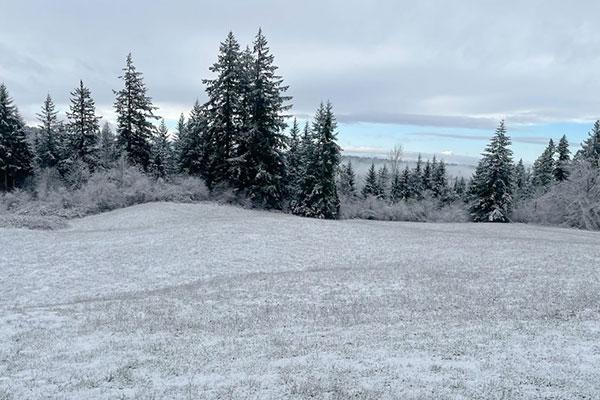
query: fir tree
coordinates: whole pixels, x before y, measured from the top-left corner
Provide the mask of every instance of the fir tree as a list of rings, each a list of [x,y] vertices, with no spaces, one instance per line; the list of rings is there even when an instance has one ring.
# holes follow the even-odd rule
[[[99,145],[98,157],[100,166],[108,170],[114,163],[117,159],[118,155],[116,151],[116,140],[115,136],[108,123],[109,122],[105,122],[102,127],[100,132]]]
[[[339,188],[340,194],[347,198],[351,199],[355,198],[357,194],[356,189],[356,176],[350,160],[346,164],[341,166],[339,176]]]
[[[287,192],[291,196],[292,200],[297,198],[300,189],[302,173],[302,158],[301,147],[302,145],[300,137],[300,131],[297,120],[295,118],[290,131],[289,146],[287,153],[288,184]]]
[[[374,163],[372,163],[365,178],[365,182],[361,192],[362,196],[366,198],[370,196],[376,196],[378,191],[378,182],[377,175]]]
[[[242,185],[239,189],[247,191],[249,197],[254,203],[270,208],[280,208],[285,184],[285,136],[283,132],[285,125],[285,111],[291,107],[286,103],[291,99],[283,94],[289,88],[283,85],[282,78],[276,74],[277,67],[273,63],[274,59],[267,45],[267,40],[260,29],[254,42],[253,61],[251,72],[250,90],[248,102],[249,110],[249,131],[244,134],[244,147],[245,153],[240,155],[242,162],[241,168],[247,178],[237,183]]]
[[[555,164],[554,155],[556,150],[552,139],[550,139],[549,143],[545,150],[535,162],[533,166],[533,174],[532,181],[534,186],[541,191],[546,191],[553,182],[554,180],[554,174]]]
[[[24,129],[24,124],[19,114],[17,109],[13,104],[6,87],[3,83],[0,83],[0,190],[5,191],[10,190],[17,186],[21,185],[27,177],[31,175],[33,171],[32,164],[34,158],[28,143]]]
[[[427,191],[431,191],[433,189],[432,172],[432,166],[429,160],[427,160],[423,168],[422,179],[422,186],[423,190]]]
[[[305,174],[301,190],[301,201],[294,211],[300,215],[317,218],[332,219],[336,218],[339,211],[339,200],[335,178],[340,159],[340,149],[336,141],[336,128],[337,124],[332,110],[332,106],[329,102],[325,105],[321,104],[317,111],[313,125],[313,133],[315,140],[312,159]]]
[[[434,157],[434,161],[432,164],[432,190],[433,196],[440,199],[445,200],[448,194],[448,181],[446,173],[446,167],[443,159],[437,162]]]
[[[182,154],[185,146],[186,140],[186,123],[184,114],[182,113],[178,121],[177,126],[177,131],[174,136],[173,145],[174,152],[173,156],[175,161],[177,172],[181,172],[183,171],[181,167],[182,163]]]
[[[501,121],[484,153],[476,169],[471,185],[471,193],[473,201],[470,210],[473,221],[509,222],[513,198],[513,176],[512,151],[509,147],[511,143],[510,139],[506,132],[504,121]]]
[[[128,161],[133,165],[139,166],[146,171],[150,163],[151,149],[151,140],[155,127],[150,120],[159,118],[153,114],[155,109],[150,98],[146,93],[147,89],[143,81],[142,73],[138,72],[135,67],[130,53],[127,57],[123,75],[118,77],[124,81],[124,88],[115,92],[116,98],[114,105],[117,115],[117,133],[120,150],[125,152]]]
[[[91,96],[90,90],[84,86],[82,80],[79,86],[71,94],[71,99],[70,112],[67,112],[69,137],[69,144],[71,155],[86,164],[92,172],[98,164],[99,120],[95,113],[95,104]]]
[[[515,200],[519,200],[528,199],[531,195],[531,178],[527,170],[526,170],[522,159],[521,158],[515,167],[514,176],[514,196]]]
[[[169,134],[163,118],[160,124],[157,133],[153,138],[150,168],[155,177],[164,179],[174,172],[173,158],[171,144],[169,141]]]
[[[592,130],[589,134],[588,138],[582,143],[582,148],[576,153],[575,159],[589,162],[592,166],[597,168],[600,167],[600,120],[597,120],[594,124]]]
[[[457,198],[460,199],[464,199],[465,195],[466,195],[467,185],[464,177],[455,177],[453,187],[453,191]]]
[[[569,175],[570,154],[569,145],[566,135],[562,135],[564,136],[561,138],[557,147],[557,152],[558,156],[555,165],[554,172],[553,170],[555,180],[559,182],[564,181],[568,179]]]
[[[210,177],[206,172],[210,154],[209,147],[209,142],[207,132],[207,121],[203,107],[196,101],[191,111],[185,130],[185,134],[180,141],[179,167],[182,172],[203,177],[209,189],[212,184]]]
[[[424,185],[423,168],[423,164],[421,154],[419,154],[416,165],[411,174],[410,181],[408,187],[409,197],[413,198],[418,200],[423,198]]]
[[[389,182],[389,173],[386,165],[385,164],[378,170],[377,177],[376,195],[379,199],[383,200],[387,198]]]
[[[208,134],[213,141],[210,158],[209,169],[205,172],[212,175],[210,181],[216,184],[226,182],[233,185],[235,178],[235,170],[234,159],[236,152],[235,148],[241,139],[241,116],[245,111],[242,103],[244,91],[242,87],[244,80],[240,57],[240,50],[239,45],[232,32],[229,33],[225,41],[221,43],[217,62],[209,69],[217,75],[214,79],[202,81],[207,85],[208,100],[205,106],[208,129]]]
[[[52,168],[57,166],[62,159],[66,149],[63,148],[64,144],[59,130],[58,117],[58,111],[56,111],[54,102],[48,93],[40,112],[36,115],[40,124],[39,131],[36,136],[35,143],[35,149],[37,165],[41,168]]]
[[[404,172],[401,173],[398,168],[395,168],[395,171],[392,176],[390,188],[390,194],[389,196],[392,203],[396,203],[401,200],[406,198],[406,186],[408,182],[409,171],[407,169],[403,170],[407,173],[406,180],[405,182],[404,178]]]

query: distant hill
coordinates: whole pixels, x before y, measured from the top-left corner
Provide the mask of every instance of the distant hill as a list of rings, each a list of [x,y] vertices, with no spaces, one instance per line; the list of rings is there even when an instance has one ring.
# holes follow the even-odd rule
[[[448,175],[451,177],[461,177],[470,178],[474,173],[478,160],[477,158],[468,156],[436,154],[435,156],[437,160],[444,160],[447,166]],[[387,160],[380,156],[375,156],[371,157],[348,154],[342,156],[342,162],[345,163],[350,159],[357,175],[364,176],[372,163],[375,163],[376,168],[381,167]],[[418,153],[406,152],[402,156],[401,169],[408,165],[410,169],[415,167]],[[421,153],[422,160],[433,159],[433,154]]]

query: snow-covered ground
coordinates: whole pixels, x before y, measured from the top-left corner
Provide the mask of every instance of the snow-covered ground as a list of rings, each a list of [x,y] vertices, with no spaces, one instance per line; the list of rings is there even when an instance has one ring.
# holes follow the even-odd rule
[[[105,399],[109,398],[164,399],[294,398],[357,399],[517,399],[521,398],[600,399],[600,235],[596,233],[518,225],[460,224],[429,224],[363,221],[322,221],[211,204],[152,203],[72,221],[68,229],[54,231],[0,230],[0,399]]]

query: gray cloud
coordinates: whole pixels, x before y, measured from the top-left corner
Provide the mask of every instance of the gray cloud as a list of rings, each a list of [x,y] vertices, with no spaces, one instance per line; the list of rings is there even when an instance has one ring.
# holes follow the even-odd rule
[[[590,120],[600,113],[600,81],[597,77],[600,66],[600,35],[595,16],[600,15],[600,2],[583,0],[570,7],[557,0],[455,2],[378,0],[368,2],[355,0],[303,1],[294,2],[271,0],[214,2],[193,0],[171,1],[114,0],[49,2],[45,0],[24,0],[2,3],[3,26],[0,36],[0,80],[5,80],[16,101],[31,116],[49,90],[61,104],[67,104],[69,92],[81,78],[90,86],[99,105],[109,109],[113,99],[112,89],[119,88],[118,76],[127,52],[133,51],[136,64],[145,75],[150,94],[169,116],[188,109],[196,98],[204,99],[202,79],[209,76],[208,66],[215,60],[219,42],[232,29],[243,44],[249,43],[258,27],[262,26],[268,37],[277,62],[294,98],[295,111],[300,114],[312,113],[320,101],[330,99],[343,122],[375,122],[470,128],[493,128],[501,117],[515,123],[548,122],[559,120]]]

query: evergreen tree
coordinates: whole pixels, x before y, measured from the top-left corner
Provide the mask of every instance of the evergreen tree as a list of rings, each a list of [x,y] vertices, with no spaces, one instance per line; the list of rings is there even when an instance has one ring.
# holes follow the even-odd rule
[[[400,172],[398,166],[392,176],[390,188],[390,194],[389,196],[392,203],[396,203],[401,200],[406,198],[406,186],[408,183],[409,172],[407,168],[404,170],[406,174],[406,181],[404,178],[404,172],[402,173]]]
[[[592,130],[589,134],[588,138],[582,143],[582,148],[576,153],[575,159],[589,162],[592,166],[597,168],[600,167],[600,120],[597,120],[594,124]]]
[[[427,160],[424,165],[423,169],[422,178],[422,186],[423,190],[427,191],[431,191],[433,189],[432,172],[432,166],[429,160]]]
[[[423,198],[424,186],[423,168],[423,164],[421,154],[419,154],[416,165],[411,174],[410,181],[408,188],[409,195],[410,197],[418,200]]]
[[[402,173],[400,181],[400,185],[402,189],[400,193],[401,196],[400,199],[405,200],[407,200],[412,197],[411,186],[411,181],[412,177],[411,172],[408,166],[406,166]]]
[[[179,157],[179,166],[181,171],[193,175],[201,176],[210,189],[212,183],[210,180],[211,176],[206,174],[207,166],[210,156],[208,135],[207,122],[203,107],[196,101],[190,113],[190,116],[184,131],[185,135],[180,140],[181,147]]]
[[[267,41],[260,29],[254,42],[253,57],[253,65],[251,71],[250,91],[248,101],[249,111],[249,131],[244,134],[244,147],[245,153],[241,155],[242,165],[240,169],[244,171],[246,178],[237,184],[242,185],[239,189],[246,190],[250,198],[254,203],[270,208],[280,208],[285,184],[285,136],[283,132],[285,125],[285,117],[284,112],[291,107],[286,103],[291,99],[283,94],[289,88],[283,85],[282,78],[276,74],[277,67],[273,63],[274,59],[267,45]]]
[[[365,183],[363,187],[361,192],[362,196],[366,198],[370,196],[376,196],[378,192],[378,182],[377,175],[374,163],[372,163],[365,178]]]
[[[521,158],[515,167],[514,176],[514,196],[515,200],[520,200],[527,199],[531,197],[531,178],[529,172],[526,170],[522,159]]]
[[[160,124],[157,133],[153,138],[150,168],[155,177],[163,179],[174,173],[173,157],[172,152],[171,144],[169,141],[169,134],[163,118]]]
[[[357,194],[356,189],[356,176],[350,160],[346,164],[341,166],[339,176],[339,188],[340,194],[347,198],[351,199],[355,198]]]
[[[31,175],[33,171],[32,164],[34,157],[28,143],[24,129],[24,124],[12,100],[4,83],[0,83],[0,190],[5,191],[10,190],[17,186],[21,185],[27,177]]]
[[[379,199],[383,200],[387,198],[388,189],[389,183],[389,172],[385,163],[379,170],[377,174],[377,180],[376,195]]]
[[[98,156],[99,164],[102,168],[109,169],[114,163],[117,159],[118,156],[116,150],[116,140],[115,136],[108,123],[109,122],[105,122],[102,127],[100,132]]]
[[[312,160],[309,164],[301,190],[301,200],[295,210],[296,213],[310,217],[329,219],[335,219],[339,211],[339,200],[335,178],[340,159],[340,149],[336,141],[336,128],[337,124],[332,110],[332,106],[329,102],[325,105],[321,104],[317,111],[313,125],[313,133],[315,140]]]
[[[40,123],[39,130],[36,136],[35,143],[35,149],[37,165],[41,168],[52,168],[57,166],[62,159],[65,152],[63,140],[60,136],[61,133],[58,128],[58,111],[56,111],[54,102],[48,93],[40,112],[36,115]]]
[[[207,173],[212,174],[210,181],[216,184],[226,182],[233,185],[235,178],[235,161],[236,147],[241,138],[241,122],[242,115],[245,111],[242,103],[244,90],[242,86],[244,79],[239,45],[232,32],[229,33],[225,41],[221,43],[217,62],[209,69],[216,74],[215,79],[207,79],[203,81],[207,86],[208,101],[205,106],[209,137],[213,140],[211,151],[209,167]]]
[[[289,146],[287,153],[288,184],[287,192],[291,196],[292,201],[297,198],[300,189],[302,174],[302,145],[300,137],[300,131],[297,120],[296,121],[295,117],[290,131]]]
[[[555,181],[561,182],[567,180],[569,173],[570,155],[569,144],[565,134],[562,138],[561,138],[557,147],[557,152],[558,156],[555,165],[554,172],[553,170]]]
[[[464,177],[455,177],[454,181],[453,190],[453,191],[457,198],[462,199],[465,197],[467,189],[467,185]]]
[[[181,172],[182,170],[181,166],[182,162],[181,160],[186,141],[186,123],[184,114],[182,113],[178,121],[177,126],[177,131],[174,136],[173,145],[174,152],[173,156],[175,161],[177,172]]]
[[[116,98],[114,105],[117,115],[117,132],[119,149],[125,152],[128,161],[133,165],[140,166],[145,172],[148,168],[151,154],[151,140],[155,127],[150,120],[159,118],[153,114],[155,109],[150,98],[146,93],[147,89],[143,81],[142,73],[138,72],[135,67],[130,53],[127,57],[123,75],[118,77],[124,81],[124,88],[115,92]]]
[[[541,191],[546,191],[553,182],[554,180],[554,175],[555,163],[554,156],[556,149],[553,141],[551,138],[545,150],[535,162],[533,166],[533,174],[532,181],[534,186]]]
[[[473,201],[470,210],[474,221],[508,222],[512,208],[513,182],[513,169],[511,143],[510,139],[506,132],[504,121],[501,121],[484,153],[478,165],[471,183],[471,193]]]
[[[98,164],[99,120],[95,113],[95,104],[91,96],[90,90],[84,86],[82,80],[79,86],[71,94],[71,99],[70,112],[67,112],[69,137],[69,144],[71,155],[76,158],[85,163],[92,172]]]
[[[434,161],[432,164],[432,189],[433,196],[440,199],[445,200],[448,194],[448,181],[446,173],[446,167],[443,159],[437,162],[434,157]]]

